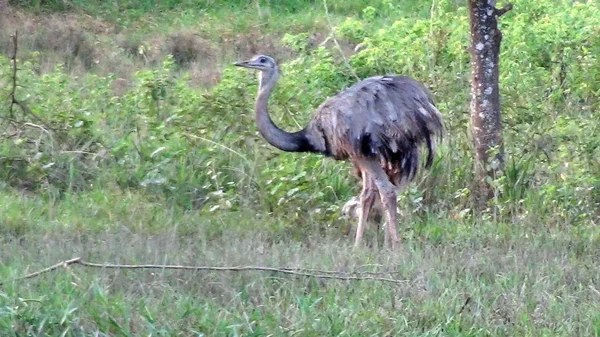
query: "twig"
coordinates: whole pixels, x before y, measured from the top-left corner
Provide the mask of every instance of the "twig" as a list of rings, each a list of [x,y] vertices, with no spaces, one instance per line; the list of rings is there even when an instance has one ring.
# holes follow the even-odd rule
[[[600,297],[600,291],[597,289],[591,284],[588,286],[590,290]]]
[[[11,35],[13,44],[13,53],[11,57],[11,61],[13,65],[12,80],[12,87],[9,96],[11,100],[9,111],[9,115],[10,119],[14,119],[14,105],[18,103],[15,96],[16,95],[17,81],[17,62],[18,40],[18,32],[19,31],[15,30],[14,34]]]
[[[243,271],[255,271],[272,272],[299,276],[320,278],[329,279],[352,280],[375,280],[396,283],[402,283],[403,281],[394,279],[369,276],[355,276],[341,275],[333,271],[327,271],[323,274],[319,274],[299,271],[289,268],[264,267],[256,266],[239,266],[227,267],[205,266],[193,266],[171,265],[155,265],[151,264],[143,265],[131,265],[109,264],[104,264],[92,263],[80,260],[76,263],[86,266],[91,267],[113,269],[168,269],[183,270],[206,271],[234,271],[238,272]]]
[[[500,17],[503,15],[507,12],[511,10],[513,7],[512,3],[506,3],[502,8],[498,9],[496,7],[495,11],[495,15],[498,17]]]
[[[19,87],[17,79],[18,65],[17,66],[18,44],[18,30],[15,30],[14,34],[11,35],[13,46],[13,53],[10,59],[13,65],[11,78],[12,86],[9,95],[10,101],[9,112],[9,116],[8,120],[11,122],[16,122],[14,115],[14,106],[17,105],[22,111],[25,115],[29,115],[47,128],[55,132],[56,130],[49,125],[49,123],[42,118],[31,111],[28,106],[24,102],[17,99],[16,95],[17,87]],[[33,126],[40,127],[34,124],[33,124]],[[59,134],[59,138],[61,138]]]
[[[59,152],[61,154],[82,154],[93,155],[97,155],[98,153],[86,151],[73,150],[71,151],[64,150]]]
[[[462,313],[467,306],[470,302],[471,301],[471,297],[469,296],[468,295],[465,301],[465,302],[460,309],[457,314],[459,315],[462,314]]]
[[[369,272],[359,272],[352,274],[344,272],[326,271],[322,271],[312,270],[315,272],[307,272],[308,269],[279,268],[271,267],[249,266],[218,267],[216,266],[194,266],[172,265],[160,265],[152,264],[136,265],[114,264],[103,264],[84,261],[79,256],[70,260],[66,260],[36,272],[28,274],[22,277],[13,279],[13,282],[33,278],[45,273],[59,268],[77,264],[87,267],[107,269],[149,269],[203,271],[231,271],[235,272],[252,271],[270,272],[305,277],[312,277],[324,279],[332,279],[350,281],[357,281],[368,280],[399,284],[405,283],[405,280],[401,280],[383,277],[369,276],[363,276]]]
[[[238,156],[248,163],[248,164],[252,164],[251,163],[244,155],[237,151],[227,146],[222,144],[203,137],[202,137],[187,133],[183,133],[183,135],[189,138],[191,138],[201,140],[220,147]]]
[[[24,125],[22,126],[26,126],[39,129],[40,130],[49,135],[50,135],[50,132],[43,127],[43,126],[27,122],[22,124]]]
[[[16,281],[28,279],[39,276],[40,275],[57,269],[63,267],[65,267],[72,264],[77,263],[81,261],[81,257],[77,257],[72,259],[63,261],[51,266],[38,271],[33,273],[28,274],[22,277],[14,279],[14,281]],[[1,283],[0,283],[1,286],[3,284]]]
[[[399,274],[403,272],[399,271],[382,271],[378,272],[364,271],[337,271],[319,270],[315,269],[297,268],[280,268],[283,270],[289,270],[307,273],[322,274],[346,275],[359,276],[364,275],[377,276],[386,275]]]
[[[0,161],[9,161],[13,162],[18,161],[26,161],[26,159],[18,157],[11,157],[1,156],[0,159]]]

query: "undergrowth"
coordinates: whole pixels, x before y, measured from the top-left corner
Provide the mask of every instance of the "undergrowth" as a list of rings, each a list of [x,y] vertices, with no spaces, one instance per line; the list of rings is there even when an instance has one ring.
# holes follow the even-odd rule
[[[273,150],[257,135],[252,110],[257,81],[228,65],[224,68],[219,83],[212,89],[199,91],[190,87],[176,57],[168,56],[157,68],[135,71],[129,89],[116,97],[111,89],[114,76],[87,75],[75,81],[60,67],[38,76],[34,59],[20,64],[18,97],[32,107],[32,113],[49,123],[41,127],[30,127],[40,123],[28,116],[29,127],[11,126],[3,137],[2,177],[8,186],[44,193],[69,193],[88,189],[93,185],[115,184],[124,190],[143,190],[151,197],[180,207],[211,212],[227,212],[248,208],[281,214],[299,228],[332,221],[339,216],[339,204],[357,192],[357,182],[346,173],[347,165],[308,154],[291,154]],[[600,69],[595,65],[600,46],[594,37],[598,31],[599,10],[595,4],[538,5],[516,2],[515,13],[503,21],[504,40],[501,61],[501,82],[504,129],[508,162],[503,176],[494,182],[498,194],[487,213],[496,220],[512,222],[527,217],[543,222],[594,223],[597,219],[598,191],[598,155],[600,140],[596,135]],[[428,211],[462,217],[473,216],[470,193],[472,189],[471,148],[468,132],[469,69],[468,58],[468,23],[465,8],[447,12],[443,4],[432,8],[432,19],[402,18],[386,28],[375,28],[378,10],[388,14],[401,11],[388,1],[385,9],[366,6],[359,16],[346,19],[335,29],[336,37],[361,45],[345,64],[335,44],[314,46],[307,35],[285,34],[281,43],[295,51],[295,58],[282,64],[284,76],[270,103],[275,120],[286,129],[297,129],[306,123],[319,103],[359,78],[384,73],[406,73],[428,84],[446,120],[448,135],[431,172],[422,176],[401,201],[408,212],[419,218]],[[9,84],[12,69],[4,58],[1,77]],[[2,104],[2,116],[8,116],[8,104]]]

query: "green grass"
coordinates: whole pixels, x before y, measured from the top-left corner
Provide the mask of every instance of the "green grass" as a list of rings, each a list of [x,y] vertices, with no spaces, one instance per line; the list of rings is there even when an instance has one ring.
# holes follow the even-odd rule
[[[36,197],[3,192],[1,196],[2,232],[0,259],[0,334],[7,336],[31,335],[40,336],[93,336],[99,333],[112,336],[186,336],[191,335],[220,336],[242,335],[246,336],[291,335],[314,336],[402,335],[429,336],[596,336],[600,334],[600,285],[597,281],[600,232],[597,227],[548,227],[543,224],[526,222],[511,224],[483,221],[475,225],[470,221],[452,221],[436,218],[419,222],[401,222],[402,246],[397,252],[368,248],[353,251],[350,240],[333,229],[323,236],[316,230],[306,232],[302,240],[285,239],[285,229],[275,229],[271,219],[248,212],[239,216],[224,211],[208,217],[145,201],[143,195],[99,190],[51,204]],[[342,271],[394,271],[389,277],[404,281],[398,285],[374,281],[343,281],[310,279],[260,272],[203,272],[152,270],[113,270],[93,269],[75,265],[24,281],[10,282],[14,278],[73,257],[99,263],[298,267]]]

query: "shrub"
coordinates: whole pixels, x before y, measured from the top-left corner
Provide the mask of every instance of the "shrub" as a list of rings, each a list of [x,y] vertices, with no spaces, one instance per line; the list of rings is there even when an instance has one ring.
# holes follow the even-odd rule
[[[173,34],[169,48],[173,56],[161,60],[162,66],[133,73],[129,89],[116,98],[111,91],[112,77],[89,76],[82,86],[58,69],[44,76],[35,75],[31,65],[23,65],[20,78],[27,90],[19,89],[20,99],[26,99],[35,115],[44,118],[60,137],[51,138],[39,128],[25,128],[16,137],[2,136],[0,142],[4,159],[0,163],[0,177],[21,187],[42,189],[45,185],[61,191],[85,188],[90,182],[117,183],[121,188],[145,191],[148,197],[207,212],[251,208],[261,212],[271,212],[292,230],[300,232],[321,219],[330,223],[337,217],[339,204],[357,194],[358,184],[348,173],[350,166],[314,155],[282,153],[267,145],[257,132],[252,116],[256,85],[255,75],[226,66],[217,85],[209,91],[198,91],[187,86],[187,77],[177,77],[176,66],[210,56],[192,31]],[[517,0],[513,11],[503,18],[503,41],[500,75],[507,160],[505,175],[493,182],[498,194],[487,215],[505,221],[535,216],[537,221],[550,221],[550,215],[558,215],[560,221],[576,224],[598,218],[600,138],[597,134],[600,73],[596,57],[600,53],[598,7],[590,3],[534,3]],[[465,8],[454,9],[452,1],[441,1],[432,19],[404,18],[398,7],[387,1],[362,13],[373,22],[348,19],[335,30],[363,47],[348,59],[352,69],[335,56],[340,51],[323,46],[311,48],[309,34],[285,35],[283,42],[298,53],[295,58],[281,65],[283,75],[270,103],[274,121],[286,130],[300,129],[324,100],[355,81],[355,74],[362,78],[389,72],[413,76],[430,86],[448,127],[448,135],[430,172],[418,177],[418,188],[408,189],[400,200],[409,215],[424,216],[430,211],[466,218],[471,214],[472,169],[468,106],[469,94],[468,18]],[[399,18],[384,28],[372,24],[377,18],[393,16]],[[8,115],[6,102],[0,106],[0,116]],[[5,79],[11,68],[5,65],[1,70]]]
[[[207,61],[212,61],[214,56],[214,52],[212,47],[209,42],[200,37],[192,31],[180,31],[169,34],[167,42],[167,47],[168,53],[172,55],[176,64],[183,66],[200,60]]]

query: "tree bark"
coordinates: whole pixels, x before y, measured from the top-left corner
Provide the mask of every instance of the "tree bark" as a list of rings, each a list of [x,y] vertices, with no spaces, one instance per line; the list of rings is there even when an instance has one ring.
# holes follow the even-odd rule
[[[498,26],[498,18],[513,7],[510,3],[501,9],[495,8],[496,0],[469,0],[471,43],[470,49],[472,68],[472,83],[471,92],[472,96],[470,108],[471,112],[471,123],[475,152],[475,158],[474,162],[477,185],[474,195],[477,201],[478,206],[484,207],[494,194],[490,181],[497,177],[503,167],[504,159],[500,110],[499,79],[499,55],[502,36]]]
[[[4,22],[1,22],[6,19],[5,16],[10,13],[10,9],[9,5],[8,0],[0,0],[0,28],[4,28]]]

